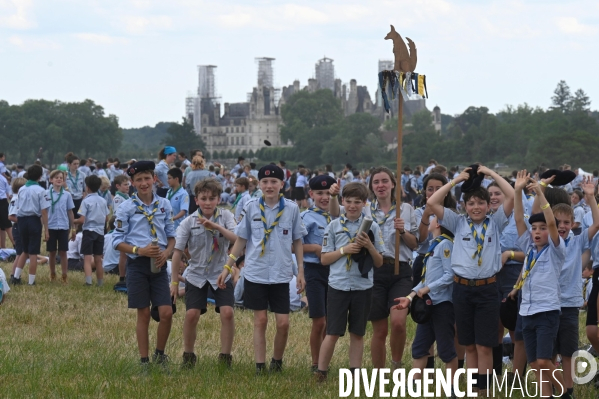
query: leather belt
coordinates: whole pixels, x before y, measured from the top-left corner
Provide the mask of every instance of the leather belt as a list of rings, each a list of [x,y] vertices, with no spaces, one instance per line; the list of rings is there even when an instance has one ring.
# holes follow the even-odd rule
[[[454,281],[459,284],[472,287],[477,286],[481,286],[493,283],[495,283],[497,280],[496,276],[490,277],[491,278],[477,279],[467,279],[454,275]]]

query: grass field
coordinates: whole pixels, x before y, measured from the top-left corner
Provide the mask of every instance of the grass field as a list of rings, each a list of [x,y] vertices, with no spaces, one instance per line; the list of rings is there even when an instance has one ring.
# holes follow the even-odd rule
[[[348,365],[348,336],[339,340],[332,363],[329,381],[318,385],[311,379],[309,344],[310,320],[305,312],[292,314],[289,340],[284,359],[284,373],[255,377],[254,370],[252,339],[252,313],[248,311],[235,311],[236,333],[233,350],[233,368],[229,370],[219,365],[217,359],[219,348],[219,320],[212,307],[200,320],[196,348],[198,362],[195,369],[186,371],[180,369],[182,349],[182,327],[184,315],[184,301],[179,301],[166,351],[171,358],[169,374],[159,368],[152,368],[146,377],[140,373],[135,335],[135,311],[127,309],[126,295],[111,291],[117,277],[107,276],[104,287],[84,287],[83,273],[70,272],[68,285],[49,281],[47,264],[39,267],[35,287],[23,286],[13,287],[0,309],[0,398],[299,398],[337,398],[339,394],[337,369]],[[410,319],[404,363],[411,364],[410,345],[416,327]],[[271,315],[267,336],[267,359],[272,353],[272,343],[274,335],[274,317]],[[596,398],[596,392],[591,387],[576,387],[576,398]],[[364,366],[370,367],[369,342],[371,334],[370,324],[366,339]],[[152,322],[150,332],[151,348],[155,342],[156,323]],[[11,264],[0,263],[3,270],[9,277]],[[581,317],[581,343],[583,334],[584,317]]]

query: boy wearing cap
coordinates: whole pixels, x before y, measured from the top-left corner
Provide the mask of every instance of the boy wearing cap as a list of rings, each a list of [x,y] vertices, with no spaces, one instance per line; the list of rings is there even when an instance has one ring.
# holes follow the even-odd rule
[[[335,179],[327,175],[321,175],[313,178],[309,181],[310,188],[309,193],[310,197],[314,202],[314,206],[304,211],[300,215],[308,233],[303,239],[304,264],[306,285],[306,294],[309,305],[309,316],[312,320],[312,327],[310,335],[310,347],[312,358],[312,372],[317,371],[320,347],[326,332],[326,309],[329,268],[320,262],[324,232],[328,224],[332,221],[332,217],[339,216],[338,196],[339,190]]]
[[[224,290],[217,285],[217,281],[227,257],[227,251],[231,243],[235,242],[237,238],[233,232],[236,225],[233,214],[228,210],[217,207],[223,187],[212,177],[196,183],[194,190],[194,196],[198,207],[197,211],[182,221],[177,231],[176,243],[172,261],[172,281],[177,282],[182,255],[187,247],[190,254],[189,265],[186,270],[185,295],[186,311],[183,329],[183,339],[184,343],[183,364],[187,367],[195,367],[196,359],[194,349],[200,316],[207,312],[207,301],[209,290],[215,300],[216,312],[220,314],[221,326],[221,351],[218,359],[230,367],[232,362],[231,352],[234,334],[234,289],[231,279],[226,279]],[[178,294],[178,285],[171,285],[171,295],[176,298]]]
[[[466,346],[468,368],[478,369],[477,387],[483,394],[487,393],[487,383],[490,379],[488,374],[492,373],[493,365],[492,349],[497,345],[497,333],[499,326],[499,307],[497,281],[496,275],[501,268],[501,257],[500,236],[506,226],[514,205],[514,190],[507,181],[485,166],[473,165],[464,170],[457,178],[444,185],[429,198],[427,204],[443,226],[455,235],[454,248],[451,259],[454,278],[452,299],[454,306],[459,344]],[[488,191],[480,185],[485,175],[490,175],[496,180],[505,196],[504,202],[493,215],[487,216],[490,208],[490,199]],[[456,184],[461,182],[467,216],[459,215],[443,207],[444,198]]]
[[[37,257],[40,253],[42,230],[43,229],[44,241],[48,241],[49,237],[48,222],[48,209],[50,206],[50,201],[45,190],[38,184],[38,180],[41,178],[43,171],[42,167],[38,165],[32,165],[27,170],[28,179],[25,185],[18,192],[18,200],[16,205],[17,211],[17,219],[19,230],[19,235],[23,249],[23,254],[19,257],[19,261],[15,270],[14,279],[20,282],[20,277],[27,259],[30,259],[29,268],[29,285],[35,285],[35,281],[37,266]]]
[[[91,175],[85,178],[86,192],[87,194],[82,202],[78,214],[81,216],[73,222],[77,224],[82,224],[83,234],[81,248],[81,252],[84,256],[85,286],[92,286],[92,260],[96,269],[97,285],[102,287],[104,274],[102,264],[102,257],[103,253],[105,228],[109,213],[108,205],[104,199],[97,194],[102,184],[102,180],[97,176]]]
[[[433,304],[431,319],[423,324],[418,324],[415,337],[412,346],[413,368],[421,370],[426,367],[431,346],[436,342],[438,355],[444,363],[450,374],[450,378],[453,382],[453,374],[458,367],[458,360],[454,342],[455,332],[454,308],[452,303],[453,281],[453,272],[451,262],[454,236],[450,231],[440,225],[436,216],[430,218],[429,231],[433,237],[430,245],[424,257],[423,263],[422,276],[419,283],[414,287],[412,292],[406,297],[394,299],[398,304],[393,307],[399,310],[408,308],[416,295],[421,298],[428,293]]]
[[[116,218],[116,228],[113,234],[113,248],[128,254],[127,269],[128,307],[137,310],[137,322],[136,333],[142,367],[149,363],[149,338],[148,331],[150,320],[150,304],[158,307],[159,319],[156,349],[152,360],[160,364],[165,364],[169,358],[163,353],[172,325],[172,303],[167,272],[164,266],[173,249],[175,242],[175,233],[171,216],[172,209],[169,201],[154,194],[152,189],[155,179],[154,170],[155,166],[153,161],[138,161],[126,170],[138,192],[118,207]],[[155,266],[159,269],[159,273],[151,273],[151,261],[154,257]],[[157,245],[152,245],[152,239],[157,239]]]
[[[522,289],[522,300],[519,313],[522,317],[523,334],[527,359],[531,367],[535,370],[536,378],[540,383],[540,397],[549,397],[552,393],[552,382],[557,391],[564,387],[563,383],[557,380],[554,374],[556,368],[552,360],[553,350],[560,322],[560,274],[566,255],[566,245],[559,233],[554,214],[539,185],[523,170],[518,173],[515,188],[514,216],[519,234],[518,244],[526,256],[522,273],[509,297],[515,298],[518,290]],[[522,190],[528,186],[536,192],[542,213],[533,214],[529,219],[531,230],[529,231],[524,220],[524,211],[522,203]],[[545,379],[540,378],[543,370],[546,374]]]
[[[327,314],[326,335],[322,343],[319,354],[318,369],[315,373],[316,380],[322,381],[327,378],[327,372],[337,341],[348,329],[350,334],[349,365],[351,371],[362,366],[365,332],[371,305],[373,281],[373,267],[382,267],[383,261],[384,243],[379,225],[372,222],[369,232],[372,236],[372,242],[367,233],[356,235],[364,218],[362,211],[368,197],[368,189],[361,183],[347,183],[342,192],[345,213],[328,225],[324,232],[321,259],[322,265],[330,265],[327,298]],[[358,253],[367,259],[359,262],[355,259]]]
[[[305,286],[303,260],[303,251],[301,238],[307,234],[300,217],[299,209],[296,204],[279,194],[284,182],[283,170],[270,163],[259,170],[260,187],[264,197],[251,199],[243,209],[235,233],[238,237],[225,264],[224,269],[218,279],[218,287],[225,290],[227,276],[231,273],[233,264],[245,248],[244,307],[254,310],[254,330],[253,339],[257,374],[265,371],[266,347],[267,308],[275,313],[276,327],[273,356],[270,365],[270,371],[282,371],[283,356],[288,337],[290,304],[289,283],[293,276],[292,246],[296,257],[298,268],[297,283],[298,293],[302,292]]]

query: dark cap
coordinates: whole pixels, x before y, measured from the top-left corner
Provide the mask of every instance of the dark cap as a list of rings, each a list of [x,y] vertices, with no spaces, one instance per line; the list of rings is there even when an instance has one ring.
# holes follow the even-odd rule
[[[479,165],[475,164],[470,166],[469,177],[462,185],[461,192],[465,193],[473,191],[481,186],[484,176],[483,174],[478,174]]]
[[[509,297],[503,299],[500,306],[500,319],[504,327],[513,332],[516,328],[516,325],[518,310],[517,302]]]
[[[270,141],[268,140],[264,140],[264,144],[267,146],[271,146],[272,145]]]
[[[532,215],[528,220],[529,224],[531,225],[536,222],[541,222],[546,223],[546,219],[544,213],[540,212],[542,213],[537,213]]]
[[[432,313],[433,306],[432,301],[429,295],[425,294],[421,299],[417,294],[412,300],[410,310],[411,316],[414,322],[419,324],[423,324],[429,321],[431,317]]]
[[[571,182],[576,178],[576,174],[573,171],[569,170],[560,171],[555,169],[551,169],[544,172],[541,176],[542,179],[547,179],[551,177],[551,176],[555,176],[555,178],[551,184],[551,185],[556,186],[562,186],[567,184]]]
[[[152,161],[138,161],[134,163],[127,169],[127,174],[131,177],[138,173],[148,171],[154,171],[155,167],[155,163]]]
[[[336,180],[328,175],[320,175],[312,178],[309,182],[309,186],[311,190],[327,190],[334,184],[336,184]]]
[[[239,162],[245,160],[245,158],[240,156],[237,158],[238,163]]]
[[[153,306],[151,310],[151,316],[156,322],[160,322],[160,318],[158,308],[158,306]],[[174,302],[172,305],[172,313],[175,314],[177,310],[176,305]]]
[[[264,178],[276,178],[283,181],[284,179],[284,175],[283,170],[279,167],[275,165],[271,164],[269,164],[264,166],[259,170],[258,177],[259,181],[260,180]]]

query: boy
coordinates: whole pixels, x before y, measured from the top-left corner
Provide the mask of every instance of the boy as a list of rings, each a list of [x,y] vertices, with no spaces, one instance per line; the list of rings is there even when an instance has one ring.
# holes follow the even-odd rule
[[[29,285],[35,285],[35,281],[37,266],[37,257],[40,253],[42,230],[43,227],[44,241],[48,241],[49,237],[48,224],[48,209],[51,204],[46,191],[38,184],[38,180],[41,178],[43,171],[42,167],[38,165],[32,165],[27,169],[28,182],[18,191],[17,212],[17,218],[19,229],[19,236],[21,240],[23,248],[23,253],[20,257],[14,275],[17,284],[20,284],[20,277],[27,259],[30,259],[29,268]]]
[[[170,202],[173,214],[174,229],[176,231],[180,223],[187,215],[189,207],[189,196],[186,190],[181,190],[181,181],[183,174],[180,168],[172,168],[167,173],[167,181],[170,188],[167,192],[167,198]]]
[[[116,190],[115,195],[113,201],[113,205],[114,209],[113,210],[114,214],[116,214],[118,207],[124,202],[129,199],[130,180],[127,175],[119,175],[114,178],[114,182]]]
[[[497,344],[497,333],[499,326],[499,307],[497,281],[496,275],[501,268],[501,257],[500,236],[507,224],[514,205],[514,190],[507,181],[485,166],[474,165],[464,170],[456,179],[444,185],[429,198],[427,205],[443,226],[453,233],[456,238],[451,260],[454,277],[452,300],[454,305],[456,324],[459,344],[466,346],[468,368],[478,369],[477,388],[483,395],[487,394],[487,381],[492,380],[488,374],[492,373],[493,361],[492,350]],[[490,209],[490,197],[488,191],[480,185],[483,178],[480,174],[492,176],[497,182],[505,197],[504,202],[492,216],[486,216]],[[445,197],[455,185],[463,182],[462,189],[467,216],[459,215],[443,207]]]
[[[289,328],[289,283],[293,275],[292,245],[295,253],[298,265],[297,289],[299,294],[305,287],[303,260],[302,238],[307,232],[301,221],[297,205],[279,195],[284,183],[284,173],[278,166],[270,164],[261,168],[259,172],[260,187],[264,194],[262,198],[249,200],[240,216],[235,232],[237,239],[225,264],[224,269],[218,279],[219,289],[226,289],[226,278],[230,274],[233,263],[242,253],[243,248],[246,248],[245,257],[244,306],[254,311],[254,331],[253,336],[256,373],[260,374],[265,370],[266,346],[267,308],[275,313],[276,327],[273,355],[269,370],[277,372],[282,371],[283,357],[287,341]]]
[[[454,310],[452,302],[453,282],[453,274],[451,262],[451,254],[453,250],[454,235],[439,224],[437,217],[431,217],[428,231],[434,236],[424,258],[422,276],[420,282],[414,287],[412,292],[407,297],[395,299],[400,303],[393,308],[400,310],[408,308],[416,294],[421,298],[428,293],[433,303],[431,320],[424,324],[418,324],[415,338],[412,345],[413,368],[421,370],[426,367],[431,346],[436,342],[439,356],[445,364],[450,374],[450,379],[453,380],[453,374],[458,367],[458,360],[454,342],[455,331],[454,322],[455,324]]]
[[[153,192],[153,186],[155,179],[154,171],[155,165],[153,161],[139,161],[132,164],[127,171],[137,191],[132,197],[119,206],[116,216],[116,226],[113,239],[113,248],[128,254],[127,269],[128,308],[137,309],[137,320],[136,333],[142,368],[148,367],[149,359],[149,341],[150,305],[157,306],[160,319],[158,328],[156,349],[153,358],[154,362],[165,365],[169,358],[164,353],[172,323],[172,304],[167,273],[164,266],[175,244],[175,234],[171,217],[171,206],[167,199],[156,196]],[[154,258],[155,266],[159,269],[158,273],[151,273],[151,258]],[[152,245],[152,239],[158,239],[158,245]]]
[[[14,276],[20,257],[22,256],[23,250],[22,242],[19,235],[17,219],[17,210],[18,193],[21,187],[25,185],[26,181],[24,178],[14,178],[12,181],[11,188],[14,194],[9,205],[8,218],[13,224],[12,229],[12,233],[15,244],[16,256],[14,261],[10,278],[10,284],[20,284],[20,279],[15,279]]]
[[[69,238],[74,239],[75,234],[74,227],[74,216],[73,212],[74,204],[71,193],[64,189],[65,173],[59,170],[53,170],[50,175],[50,181],[52,186],[48,189],[46,195],[50,200],[50,206],[48,209],[48,217],[49,239],[46,245],[49,255],[50,281],[56,280],[55,263],[56,265],[56,251],[58,251],[60,257],[62,273],[62,280],[65,284],[67,280],[68,261],[67,255]],[[69,231],[73,232],[70,238]]]
[[[361,270],[358,262],[351,255],[360,253],[364,247],[376,268],[383,265],[384,244],[379,225],[373,222],[370,228],[374,242],[364,233],[356,235],[363,220],[362,210],[368,197],[368,190],[363,184],[352,182],[345,185],[342,192],[342,197],[345,213],[328,225],[324,232],[322,250],[320,261],[324,265],[330,265],[330,270],[327,295],[327,314],[326,335],[320,348],[318,366],[314,376],[320,381],[325,380],[337,340],[344,335],[347,327],[350,333],[349,366],[351,370],[361,367],[364,347],[364,338],[371,302],[373,279],[373,270],[371,269],[366,273]]]
[[[102,261],[102,265],[104,272],[111,274],[118,274],[118,268],[119,260],[121,253],[113,248],[113,240],[114,236],[113,234],[115,226],[115,216],[112,216],[107,224],[109,229],[108,233],[104,235],[103,256]]]
[[[303,239],[303,245],[306,286],[306,295],[310,304],[309,309],[309,316],[312,320],[312,327],[310,335],[310,348],[312,359],[312,372],[317,371],[320,347],[325,336],[326,330],[326,309],[329,268],[324,266],[320,262],[324,232],[327,226],[332,220],[330,211],[332,203],[335,203],[334,215],[338,217],[339,209],[337,197],[339,191],[335,179],[327,175],[321,175],[311,179],[309,183],[310,188],[309,194],[314,202],[314,207],[302,212],[300,216],[308,233]]]
[[[235,210],[235,219],[238,224],[241,221],[240,218],[245,205],[251,198],[248,192],[249,186],[249,180],[244,177],[240,177],[235,180],[235,190],[237,194],[237,197],[233,206]]]
[[[81,248],[81,252],[84,256],[85,286],[92,286],[92,260],[96,268],[97,286],[103,286],[103,277],[102,258],[103,252],[105,227],[109,212],[106,201],[97,194],[102,184],[102,180],[97,176],[91,175],[85,178],[86,195],[82,202],[78,213],[81,216],[74,222],[82,225],[83,232]]]
[[[98,192],[98,195],[105,200],[110,213],[114,211],[113,208],[113,198],[110,191],[111,185],[110,180],[106,177],[100,177],[101,181],[101,186]]]
[[[564,386],[554,378],[555,365],[552,361],[552,353],[560,322],[560,271],[565,260],[566,248],[564,240],[560,237],[554,214],[539,185],[523,170],[518,173],[515,185],[514,215],[519,235],[518,244],[526,256],[522,273],[509,297],[515,298],[518,290],[522,289],[522,300],[519,313],[522,317],[522,326],[527,359],[536,375],[536,380],[540,382],[540,397],[548,397],[552,395],[552,381],[559,392],[558,386]],[[532,229],[529,231],[524,220],[524,211],[522,201],[522,190],[528,186],[536,192],[538,202],[543,213],[534,214],[528,219]],[[546,374],[545,379],[540,378],[543,370]]]
[[[186,367],[194,367],[197,359],[194,350],[199,319],[201,315],[207,311],[207,302],[209,290],[215,300],[216,312],[220,313],[221,327],[221,350],[218,358],[230,368],[232,361],[231,349],[234,335],[234,289],[230,279],[226,280],[224,289],[217,287],[217,281],[227,257],[227,251],[230,243],[234,243],[237,238],[233,232],[236,226],[233,214],[229,211],[217,207],[223,187],[213,177],[198,182],[193,190],[198,207],[197,211],[181,222],[180,226],[177,230],[175,249],[172,260],[171,295],[176,298],[178,294],[178,278],[182,255],[187,247],[191,256],[187,269],[185,288],[186,313],[183,328],[184,351],[182,364]]]

